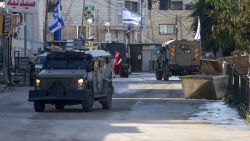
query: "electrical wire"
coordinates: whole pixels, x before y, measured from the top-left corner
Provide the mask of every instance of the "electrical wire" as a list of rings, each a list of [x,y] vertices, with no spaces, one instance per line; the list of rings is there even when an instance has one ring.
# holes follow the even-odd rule
[[[161,11],[165,13],[170,15],[167,16],[172,16],[176,17],[177,16],[173,14],[166,11],[162,11],[164,10]],[[151,5],[156,9],[157,9],[157,6],[154,4]],[[160,11],[156,11],[159,12],[160,14]]]

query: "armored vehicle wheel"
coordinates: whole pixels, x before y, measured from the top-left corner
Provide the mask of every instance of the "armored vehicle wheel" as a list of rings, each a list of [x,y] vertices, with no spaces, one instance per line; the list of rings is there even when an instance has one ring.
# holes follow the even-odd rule
[[[157,71],[156,74],[156,79],[158,80],[162,80],[163,74],[161,71]]]
[[[164,73],[163,79],[164,81],[168,81],[169,79],[169,75],[166,73]]]
[[[40,101],[34,101],[34,106],[35,112],[44,112],[45,108],[45,104]]]
[[[111,90],[109,90],[108,94],[105,98],[104,97],[102,101],[99,102],[102,104],[102,109],[111,109],[112,105],[112,95]]]
[[[86,101],[85,99],[82,103],[82,109],[84,112],[88,112],[91,111],[94,101],[94,98],[92,94],[88,94],[87,96],[86,94]]]
[[[57,110],[63,110],[64,109],[64,105],[62,104],[56,104],[55,106]]]

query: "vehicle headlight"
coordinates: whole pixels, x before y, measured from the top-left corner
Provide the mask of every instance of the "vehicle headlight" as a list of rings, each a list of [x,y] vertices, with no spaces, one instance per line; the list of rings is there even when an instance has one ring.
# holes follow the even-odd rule
[[[84,79],[80,78],[82,79],[78,79],[78,90],[82,90],[84,87]]]
[[[40,87],[40,81],[41,83],[40,79],[36,79],[35,81],[35,85],[38,90]]]

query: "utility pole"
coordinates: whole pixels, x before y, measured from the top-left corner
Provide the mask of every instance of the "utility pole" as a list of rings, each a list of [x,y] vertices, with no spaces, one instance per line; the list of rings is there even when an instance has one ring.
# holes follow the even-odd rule
[[[141,14],[141,19],[140,32],[140,41],[142,44],[142,34],[143,24],[142,20],[143,16],[142,17],[143,13],[142,11],[143,9],[143,5],[142,7],[144,0],[141,0],[140,12]]]
[[[179,20],[180,30],[179,28],[180,32],[180,40],[182,40],[183,36],[182,25],[183,27],[182,22],[182,15],[180,15]]]
[[[108,21],[110,24],[111,20],[111,0],[109,0],[108,3]]]
[[[25,21],[24,28],[24,57],[28,56],[27,55],[26,52],[27,54],[27,18],[25,13],[24,16],[24,23]]]
[[[97,8],[96,13],[96,29],[97,35],[96,33],[97,38],[97,42],[99,42],[99,12]]]
[[[81,34],[84,35],[84,30],[83,29],[85,21],[85,15],[84,17],[85,9],[85,0],[83,0],[83,5],[82,18],[82,27]]]
[[[44,32],[44,50],[47,46],[47,30],[48,16],[48,0],[46,0],[46,6],[45,4],[46,8],[45,15],[45,19]]]

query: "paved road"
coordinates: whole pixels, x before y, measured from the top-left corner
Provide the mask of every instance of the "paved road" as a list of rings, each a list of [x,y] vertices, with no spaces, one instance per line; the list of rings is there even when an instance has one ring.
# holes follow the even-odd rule
[[[0,95],[0,141],[92,141],[184,141],[250,141],[250,126],[243,120],[239,118],[235,110],[224,105],[222,101],[190,100],[184,99],[181,84],[176,78],[168,82],[154,80],[153,74],[135,74],[130,77],[132,78],[124,79],[119,78],[115,79],[115,95],[113,101],[113,106],[112,110],[108,111],[101,110],[100,103],[95,103],[94,111],[87,113],[80,112],[80,106],[69,106],[65,111],[56,111],[53,106],[46,106],[46,113],[35,113],[33,110],[33,104],[27,102],[29,88],[12,88],[5,93]]]

